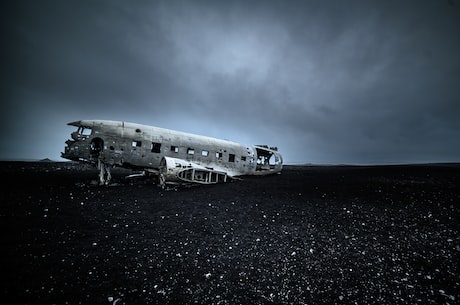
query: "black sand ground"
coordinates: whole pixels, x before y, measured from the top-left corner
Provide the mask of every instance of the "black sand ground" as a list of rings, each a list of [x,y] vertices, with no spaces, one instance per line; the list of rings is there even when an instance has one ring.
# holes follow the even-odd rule
[[[263,177],[248,177],[232,183],[164,191],[144,179],[125,180],[125,170],[114,171],[114,185],[100,187],[91,183],[97,178],[97,171],[69,163],[2,162],[0,168],[3,180],[0,212],[2,257],[2,300],[10,300],[6,304],[320,304],[458,304],[460,288],[459,267],[460,249],[460,168],[456,165],[349,167],[306,167],[286,166],[281,175]]]

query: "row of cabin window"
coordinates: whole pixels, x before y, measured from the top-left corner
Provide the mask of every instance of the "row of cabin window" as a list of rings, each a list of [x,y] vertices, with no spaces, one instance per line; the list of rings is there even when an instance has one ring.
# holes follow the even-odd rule
[[[151,152],[158,153],[162,152],[161,151],[161,143],[153,142],[152,143]],[[141,147],[142,143],[141,141],[132,141],[132,147]],[[170,150],[176,153],[178,153],[180,148],[176,146],[172,146],[171,145]],[[196,151],[192,148],[188,148],[187,150],[187,154],[190,155],[194,155]],[[229,154],[229,162],[235,162],[235,155],[233,154]],[[205,150],[202,150],[201,155],[205,157],[209,156],[209,151]],[[223,157],[223,153],[221,152],[216,152],[216,157],[217,159],[221,159]],[[241,156],[241,161],[246,161],[246,157],[245,156]]]

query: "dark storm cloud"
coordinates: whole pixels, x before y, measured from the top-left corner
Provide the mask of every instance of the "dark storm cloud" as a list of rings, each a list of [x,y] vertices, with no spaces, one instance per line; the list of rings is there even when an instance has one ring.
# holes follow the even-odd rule
[[[156,39],[148,40],[145,33],[138,31],[140,25],[135,23],[137,16],[116,5],[88,2],[84,4],[72,2],[51,1],[51,2],[30,3],[15,9],[25,11],[19,20],[11,20],[16,29],[19,41],[14,46],[11,67],[16,82],[31,90],[66,98],[79,99],[83,106],[93,105],[96,99],[122,99],[134,98],[133,94],[141,90],[148,80],[159,89],[164,88],[169,83],[161,69],[154,69],[156,63],[148,60],[145,55],[162,58],[166,56],[156,45],[164,45],[162,36],[155,33],[149,33]],[[148,50],[148,54],[143,54],[143,49]],[[139,42],[145,43],[139,47]]]
[[[65,128],[66,122],[87,118],[126,120],[210,135],[248,143],[265,143],[278,146],[288,162],[358,163],[419,162],[458,161],[460,153],[460,124],[457,117],[460,112],[460,12],[456,6],[442,1],[206,1],[93,1],[83,2],[44,1],[15,3],[3,10],[7,42],[4,74],[4,128],[18,127],[11,141],[17,144],[15,150],[2,146],[2,156],[12,158],[16,154],[26,156],[25,147],[13,139],[27,139],[29,129],[41,130],[48,140],[44,146],[32,135],[30,141],[41,147],[35,154],[38,158],[58,155],[70,130]],[[20,126],[18,118],[27,119],[27,126]]]

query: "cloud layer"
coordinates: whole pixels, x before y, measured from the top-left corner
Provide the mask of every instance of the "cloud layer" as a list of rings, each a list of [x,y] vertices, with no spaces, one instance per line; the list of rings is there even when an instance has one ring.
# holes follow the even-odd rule
[[[11,131],[1,148],[1,158],[58,158],[71,129],[64,124],[81,119],[110,119],[136,122],[224,138],[250,144],[267,144],[279,147],[287,163],[395,163],[459,161],[460,151],[460,18],[459,6],[452,1],[330,1],[326,2],[308,1],[139,1],[135,2],[115,1],[18,1],[2,9],[2,22],[6,31],[2,80],[2,128]]]

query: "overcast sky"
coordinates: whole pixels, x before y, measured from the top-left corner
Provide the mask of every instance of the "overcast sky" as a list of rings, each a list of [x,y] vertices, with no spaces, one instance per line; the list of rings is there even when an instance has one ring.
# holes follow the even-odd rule
[[[2,135],[0,159],[50,159],[61,161],[60,154],[73,129],[68,122],[84,119],[105,119],[140,123],[227,139],[246,144],[266,144],[279,147],[286,163],[374,164],[434,162],[460,162],[460,0],[373,1],[101,1],[2,1],[1,7],[2,43],[1,125]]]

